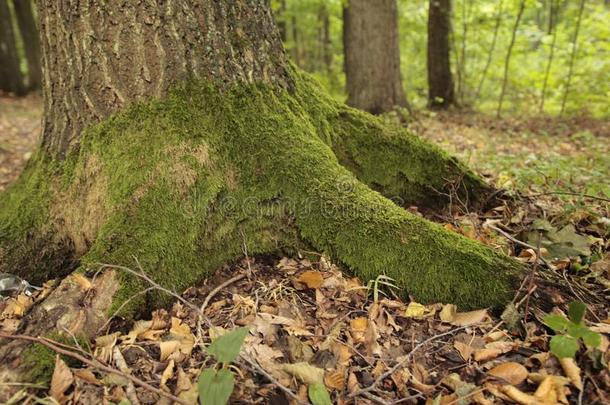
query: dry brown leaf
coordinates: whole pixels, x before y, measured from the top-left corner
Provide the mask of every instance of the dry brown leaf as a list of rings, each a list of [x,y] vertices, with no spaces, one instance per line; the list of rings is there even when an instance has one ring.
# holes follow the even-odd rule
[[[544,378],[534,393],[534,397],[538,399],[542,402],[551,403],[557,403],[557,395],[555,387],[553,380],[551,376],[546,376],[548,377]]]
[[[354,372],[350,372],[348,377],[347,386],[347,390],[349,393],[353,393],[357,392],[360,388],[359,382],[357,377]]]
[[[55,366],[51,381],[51,385],[49,391],[50,396],[61,404],[65,403],[69,400],[65,395],[65,391],[74,383],[74,377],[71,371],[64,361],[60,357],[59,355],[56,355],[55,362]]]
[[[93,373],[91,370],[87,369],[79,369],[74,371],[74,376],[87,382],[91,384],[97,385],[101,385],[101,383]]]
[[[113,349],[117,342],[117,339],[121,332],[116,332],[111,334],[98,337],[95,340],[95,345],[94,356],[99,360],[105,363],[110,363],[112,357],[112,353]]]
[[[562,367],[565,374],[570,380],[575,387],[580,391],[583,389],[583,385],[581,375],[581,370],[578,366],[573,358],[560,358],[559,361]]]
[[[180,344],[181,343],[177,340],[169,340],[165,341],[159,342],[160,356],[160,361],[164,361],[169,358],[172,354],[179,350]]]
[[[369,322],[368,318],[364,317],[360,317],[350,320],[350,331],[353,339],[355,343],[361,343],[365,341],[365,335],[368,329]]]
[[[457,341],[455,342],[454,343],[454,347],[465,361],[469,361],[471,357],[474,352],[474,348],[473,348],[469,345],[463,342]]]
[[[167,389],[166,385],[167,381],[173,377],[174,373],[174,361],[173,359],[169,361],[167,366],[163,372],[160,381],[160,386],[163,388]]]
[[[513,386],[509,385],[499,386],[499,390],[505,394],[511,399],[521,405],[544,405],[544,403],[540,401],[535,397],[529,394],[523,392],[517,388]]]
[[[326,373],[324,377],[324,382],[327,387],[338,391],[342,391],[345,387],[345,372],[342,370],[335,370]]]
[[[70,276],[74,282],[79,285],[82,290],[87,291],[94,287],[93,286],[92,282],[86,277],[82,274],[78,273],[74,273]]]
[[[506,363],[500,364],[491,369],[488,373],[488,375],[501,379],[513,385],[518,385],[524,381],[528,377],[528,372],[526,368],[522,365],[518,363],[514,362],[508,362]]]
[[[479,362],[483,361],[487,361],[493,359],[497,357],[501,354],[503,353],[502,350],[495,348],[483,348],[485,349],[476,350],[474,354],[474,360]]]
[[[306,285],[309,289],[316,289],[321,287],[324,281],[324,279],[322,275],[319,271],[315,271],[311,270],[312,271],[306,271],[300,275],[297,281],[301,283]]]
[[[448,304],[444,305],[439,315],[441,321],[449,323],[456,326],[466,326],[475,324],[480,323],[486,320],[490,319],[486,309],[477,310],[473,311],[458,313],[456,305]]]

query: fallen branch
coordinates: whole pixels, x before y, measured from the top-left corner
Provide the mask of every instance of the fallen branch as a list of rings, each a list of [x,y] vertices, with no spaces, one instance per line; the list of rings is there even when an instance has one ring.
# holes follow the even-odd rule
[[[24,340],[40,344],[52,350],[57,353],[73,358],[98,370],[118,375],[145,389],[178,403],[184,405],[191,405],[189,402],[157,388],[130,374],[128,374],[103,364],[95,359],[89,359],[80,354],[70,350],[64,349],[56,345],[57,342],[42,338],[25,335],[13,335],[0,332],[0,338],[16,340]]]
[[[430,342],[455,333],[475,325],[468,325],[466,326],[462,326],[440,334],[431,337],[417,344],[410,352],[406,354],[404,358],[391,368],[379,376],[372,384],[365,388],[360,389],[348,395],[348,398],[353,398],[375,390],[380,383],[385,379],[389,377],[400,368],[404,366],[410,360],[414,353]]]

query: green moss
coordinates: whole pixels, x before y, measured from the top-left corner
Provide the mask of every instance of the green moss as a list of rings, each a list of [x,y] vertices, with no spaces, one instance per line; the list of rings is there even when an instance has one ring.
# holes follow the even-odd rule
[[[365,280],[384,272],[396,279],[403,292],[423,301],[445,301],[471,306],[490,305],[504,300],[513,283],[516,265],[504,256],[410,214],[363,183],[412,199],[426,199],[428,187],[441,187],[439,175],[457,172],[468,178],[472,175],[439,150],[372,117],[338,105],[300,74],[295,73],[296,93],[256,85],[236,87],[222,91],[203,83],[192,83],[172,92],[166,99],[136,105],[86,130],[77,153],[69,155],[60,172],[64,189],[76,186],[75,191],[96,189],[103,199],[92,204],[100,210],[81,209],[71,215],[83,215],[82,223],[99,223],[92,246],[82,258],[84,265],[101,262],[135,267],[135,260],[159,283],[178,292],[198,281],[218,266],[242,256],[245,242],[250,254],[277,252],[282,249],[294,250],[306,244],[327,252]],[[139,280],[125,273],[112,310],[145,286]],[[132,312],[143,303],[133,299],[125,312]],[[91,185],[92,171],[100,186]]]
[[[54,370],[56,353],[45,346],[38,343],[35,343],[28,346],[23,352],[21,356],[21,360],[20,369],[24,370],[23,381],[27,381],[33,383],[48,386],[50,383],[52,375]]]

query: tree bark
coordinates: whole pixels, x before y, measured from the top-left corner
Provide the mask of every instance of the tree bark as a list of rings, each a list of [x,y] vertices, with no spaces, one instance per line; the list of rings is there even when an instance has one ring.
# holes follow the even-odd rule
[[[96,2],[40,1],[45,105],[44,134],[42,146],[16,184],[0,197],[0,272],[17,273],[35,284],[53,276],[63,278],[56,294],[27,317],[24,328],[31,334],[42,335],[65,328],[75,335],[89,336],[119,307],[123,316],[138,314],[146,304],[164,303],[159,294],[137,294],[150,287],[133,275],[115,270],[100,277],[101,263],[141,267],[162,287],[179,292],[196,283],[219,266],[242,257],[245,244],[250,254],[274,254],[315,249],[326,253],[366,281],[386,273],[407,294],[423,302],[442,301],[469,307],[504,304],[518,280],[521,266],[504,255],[408,212],[397,204],[442,208],[457,200],[472,207],[482,203],[493,190],[457,160],[406,131],[383,120],[336,102],[309,78],[289,65],[266,0],[223,2],[196,0],[168,3],[110,0],[103,9]],[[28,381],[48,379],[27,347],[0,344],[0,368],[0,380],[11,381],[29,371]],[[83,291],[72,277],[63,277],[76,268],[96,275],[93,290]]]
[[[43,89],[46,101],[44,113],[42,146],[44,150],[52,155],[63,155],[73,146],[77,144],[82,131],[88,124],[100,121],[135,101],[164,97],[170,88],[190,79],[207,79],[222,85],[234,82],[252,83],[258,81],[287,87],[291,84],[285,68],[285,56],[270,10],[258,0],[239,2],[182,2],[178,5],[168,2],[163,7],[155,4],[139,5],[131,1],[111,1],[104,6],[95,2],[38,0],[42,34],[43,67],[46,74]],[[75,36],[81,41],[72,41]]]
[[[8,5],[7,0],[0,0],[0,90],[13,93],[19,96],[24,95],[26,91],[20,69],[19,55],[17,51],[16,41],[11,14]]]
[[[427,65],[428,73],[428,104],[430,108],[445,109],[454,103],[454,87],[450,64],[450,44],[449,37],[451,29],[451,4],[450,0],[430,0],[429,5],[428,28],[428,41],[427,45],[428,53]]]
[[[398,35],[398,18],[396,0],[350,0],[344,9],[343,37],[346,79],[346,88],[348,95],[347,104],[354,107],[376,114],[390,111],[397,106],[402,107],[407,107],[407,101],[402,84],[400,69],[400,53]]]
[[[18,23],[27,61],[28,71],[28,81],[27,85],[28,89],[39,89],[41,85],[41,72],[40,47],[38,31],[35,20],[31,0],[13,0],[13,5]]]

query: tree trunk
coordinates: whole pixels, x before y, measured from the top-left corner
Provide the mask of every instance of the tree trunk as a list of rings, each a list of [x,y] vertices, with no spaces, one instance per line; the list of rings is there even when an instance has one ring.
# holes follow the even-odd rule
[[[354,107],[376,114],[390,111],[397,106],[407,107],[407,101],[402,84],[400,69],[400,53],[398,35],[398,18],[396,0],[349,0],[344,10],[343,36],[346,78],[346,88],[348,95],[347,104]]]
[[[27,61],[28,71],[28,89],[38,89],[41,85],[41,72],[40,49],[38,30],[35,22],[31,0],[13,0],[13,4],[21,36],[23,40],[23,44]]]
[[[0,0],[0,90],[13,93],[20,96],[26,93],[22,75],[20,69],[19,55],[17,51],[16,41],[11,14],[8,5],[7,0]]]
[[[467,307],[499,304],[508,299],[520,273],[517,263],[491,249],[409,213],[394,202],[440,208],[455,199],[473,205],[484,202],[492,190],[456,160],[404,130],[365,113],[337,103],[305,75],[293,69],[287,61],[266,0],[252,0],[237,2],[187,1],[165,4],[118,0],[108,1],[107,9],[84,2],[40,1],[45,112],[42,146],[16,184],[0,197],[0,270],[22,275],[32,282],[65,275],[73,270],[98,272],[100,263],[134,266],[135,261],[160,285],[178,292],[200,280],[216,268],[243,255],[244,243],[250,254],[270,254],[315,249],[324,252],[367,281],[383,273],[395,279],[402,292],[423,301],[453,302]],[[124,317],[140,312],[146,301],[163,302],[157,294],[135,294],[149,287],[130,274],[113,270],[96,276],[93,293],[80,291],[72,277],[64,278],[56,293],[26,319],[24,329],[41,335],[65,327],[73,334],[91,335],[119,306]],[[49,377],[37,365],[36,353],[12,343],[0,348],[0,364],[8,365],[0,379],[11,380],[29,370],[29,381]]]
[[[430,108],[446,109],[454,103],[454,87],[450,64],[450,45],[449,38],[451,27],[451,4],[450,0],[430,0],[429,5],[428,28],[428,41],[427,45],[428,55],[427,63],[428,75],[428,104]]]

